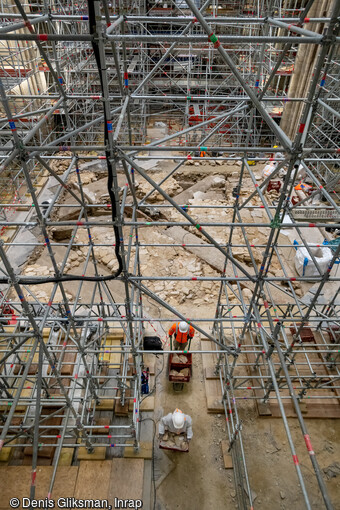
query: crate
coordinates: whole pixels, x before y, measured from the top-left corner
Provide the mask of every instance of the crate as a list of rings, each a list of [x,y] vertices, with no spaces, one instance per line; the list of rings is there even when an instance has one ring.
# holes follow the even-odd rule
[[[181,375],[177,376],[171,375],[169,372],[169,381],[172,382],[189,382],[192,374],[191,371],[191,366],[187,367],[182,367],[182,369],[184,368],[188,368],[189,370],[189,375],[187,376],[185,376]],[[177,370],[176,368],[172,366],[170,369],[170,370],[175,369],[173,370]]]
[[[172,361],[174,354],[172,353],[170,353],[169,358],[169,367],[172,367],[169,369],[174,369],[176,370],[184,368],[188,368],[192,366],[192,353],[183,354],[187,357],[187,363],[173,363]],[[179,350],[179,354],[182,354],[181,350],[180,352]]]
[[[170,450],[174,451],[183,452],[189,452],[189,445],[188,443],[188,448],[185,450],[182,449],[176,446],[171,447],[166,445],[165,442],[161,442],[160,440],[159,447],[161,449]]]
[[[300,332],[301,341],[304,342],[315,342],[314,334],[313,333],[310,327],[303,327]],[[290,326],[290,331],[293,336],[296,334],[296,330],[294,326],[292,326],[294,325]],[[299,327],[299,325],[297,322],[296,326]]]
[[[280,181],[276,181],[270,180],[267,187],[267,192],[272,191],[270,190],[274,190],[278,192],[279,192],[281,188],[281,183]]]

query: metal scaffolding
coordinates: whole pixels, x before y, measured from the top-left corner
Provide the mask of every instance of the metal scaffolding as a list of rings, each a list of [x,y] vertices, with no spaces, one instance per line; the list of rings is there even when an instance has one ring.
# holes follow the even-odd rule
[[[195,355],[216,354],[215,375],[219,376],[239,508],[252,508],[251,483],[244,452],[239,402],[250,398],[262,406],[275,402],[283,421],[306,508],[311,505],[287,418],[287,403],[293,404],[326,509],[332,508],[300,407],[307,397],[339,406],[340,386],[339,357],[339,280],[340,245],[328,238],[324,228],[339,228],[339,65],[339,1],[330,1],[328,12],[318,12],[317,1],[171,1],[84,1],[38,0],[30,4],[15,0],[0,1],[0,136],[1,266],[0,403],[1,423],[0,449],[12,448],[31,458],[34,475],[40,451],[52,452],[54,468],[49,491],[50,498],[62,449],[107,447],[110,457],[127,445],[138,447],[140,438],[141,373],[144,368],[143,332],[148,322],[160,332],[163,324],[173,319],[189,320],[202,337],[210,341],[209,348],[195,351]],[[180,204],[165,191],[165,183],[189,162],[201,161],[203,152],[205,160],[237,164],[237,182],[224,206]],[[188,243],[171,243],[178,251],[203,249],[222,261],[223,267],[215,276],[144,274],[143,249],[159,250],[170,245],[151,242],[146,232],[176,226],[193,235]],[[193,320],[167,302],[155,289],[156,282],[218,285],[215,315]],[[83,172],[94,167],[108,178],[107,197],[98,204],[84,191]],[[24,248],[44,256],[52,268],[43,274],[25,272],[17,262],[17,254]],[[290,261],[297,246],[304,247],[316,268],[315,276],[296,276]],[[144,167],[144,161],[157,159],[171,168],[159,184]],[[132,414],[122,423],[114,414],[103,426],[99,413],[115,403]],[[259,183],[252,166],[269,160],[278,163],[271,175]],[[149,141],[148,127],[162,121],[169,133],[161,139]],[[295,189],[301,167],[310,186],[310,194],[297,197]],[[331,249],[332,257],[324,271],[319,265],[313,249]],[[306,59],[311,67],[305,71],[306,83],[295,77],[297,58]],[[309,229],[317,229],[326,237],[325,244],[307,241]],[[165,311],[153,316],[144,311],[146,299]],[[269,186],[282,171],[279,191],[275,197],[269,194]],[[149,184],[151,191],[140,199],[136,179]],[[294,229],[296,246],[280,235],[285,228]],[[44,203],[44,185],[53,182],[53,199]],[[155,191],[164,201],[155,205],[149,198]],[[307,301],[300,292],[309,288],[314,285]],[[101,262],[105,256],[112,262],[104,271]],[[26,231],[34,232],[35,240],[22,238]],[[47,297],[38,286],[49,284]],[[77,257],[81,259],[79,270],[73,271]],[[165,342],[163,356],[172,351]],[[306,330],[314,339],[306,344]],[[36,490],[32,476],[31,498]],[[254,229],[263,235],[258,240]]]

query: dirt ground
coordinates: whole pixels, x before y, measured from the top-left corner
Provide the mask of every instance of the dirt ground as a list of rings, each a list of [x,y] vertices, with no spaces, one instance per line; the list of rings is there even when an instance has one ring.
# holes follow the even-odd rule
[[[205,395],[201,357],[199,354],[193,357],[193,376],[191,382],[179,393],[174,392],[172,384],[167,381],[166,366],[157,385],[157,389],[155,409],[161,414],[158,418],[178,407],[193,418],[193,438],[190,444],[190,453],[172,452],[166,452],[162,449],[161,455],[166,455],[173,463],[172,470],[160,485],[157,494],[157,510],[194,509],[233,508],[233,486],[231,472],[224,469],[223,461],[219,442],[224,436],[223,431],[224,421],[222,416],[210,415],[205,411]]]
[[[220,441],[227,438],[224,416],[207,413],[201,354],[193,356],[193,380],[179,393],[174,391],[171,384],[167,380],[166,365],[158,381],[155,408],[155,418],[157,419],[178,407],[193,418],[193,435],[189,453],[158,451],[157,456],[158,460],[165,456],[171,461],[170,471],[160,484],[157,491],[157,510],[174,510],[178,508],[189,510],[213,510],[238,508],[233,481],[233,470],[224,468]],[[238,410],[243,423],[242,434],[251,488],[255,497],[254,507],[264,510],[287,509],[301,510],[305,508],[301,489],[299,485],[286,434],[280,418],[259,417],[252,401],[243,403],[239,401]],[[307,419],[306,423],[321,470],[340,460],[340,425],[338,419]],[[312,507],[317,510],[324,507],[311,463],[309,459],[297,419],[288,419]],[[340,475],[329,480],[325,477],[327,487],[335,510],[340,509]],[[197,349],[198,345],[194,343],[193,349]],[[159,369],[163,365],[159,362]]]

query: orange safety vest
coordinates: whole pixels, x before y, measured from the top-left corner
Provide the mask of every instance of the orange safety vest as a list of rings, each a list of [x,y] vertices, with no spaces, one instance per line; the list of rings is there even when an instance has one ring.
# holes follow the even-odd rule
[[[303,190],[307,191],[313,187],[309,185],[304,183],[301,180],[298,185],[294,187],[295,190],[299,190],[303,191]]]
[[[177,342],[182,343],[186,343],[188,340],[188,336],[192,338],[194,335],[195,331],[193,327],[189,325],[189,331],[185,333],[180,332],[179,329],[179,323],[174,323],[170,329],[169,332],[169,336],[173,335],[175,332],[175,338]]]

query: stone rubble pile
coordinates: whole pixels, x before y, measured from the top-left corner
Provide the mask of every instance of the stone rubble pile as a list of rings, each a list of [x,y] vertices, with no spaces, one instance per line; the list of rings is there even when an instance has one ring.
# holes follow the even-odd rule
[[[34,297],[43,303],[48,303],[51,297],[55,283],[44,283],[44,284],[34,285],[29,285],[30,293],[25,287],[23,290],[25,298],[31,301]],[[53,268],[49,268],[46,266],[42,266],[39,264],[34,264],[30,265],[27,265],[23,271],[23,275],[29,277],[53,277],[55,273]],[[64,300],[60,288],[58,288],[53,298],[53,303],[60,303],[64,302]],[[66,297],[69,301],[74,297],[67,291],[66,293]]]
[[[174,354],[172,358],[172,363],[174,363],[179,364],[179,363],[183,364],[188,362],[188,357],[182,354],[176,355],[178,354]]]
[[[51,169],[55,171],[59,175],[64,173],[68,168],[71,162],[71,158],[75,155],[70,151],[61,151],[55,154],[54,156],[64,158],[62,159],[51,159],[49,162]],[[97,153],[95,151],[91,151],[84,154],[78,153],[80,158],[78,163],[79,165],[83,162],[88,160],[81,159],[81,155],[92,156],[97,156]]]
[[[172,369],[169,373],[169,375],[177,377],[187,377],[190,375],[190,371],[189,368],[185,368],[178,371],[179,370]]]
[[[94,172],[88,171],[82,171],[80,174],[80,178],[82,185],[86,185],[96,181],[98,180],[96,175]],[[68,180],[68,184],[70,183],[74,183],[78,184],[78,181],[77,174],[73,172],[70,176]]]
[[[168,178],[162,185],[162,189],[171,197],[176,195],[183,191],[183,189],[173,177]],[[136,181],[136,194],[137,198],[142,198],[154,189],[147,181],[140,179],[142,180]],[[153,203],[165,200],[159,192],[155,191],[148,199],[148,202]],[[160,182],[161,176],[157,176],[157,182]]]
[[[68,151],[60,151],[62,152],[58,152],[55,156],[65,158],[63,159],[56,159],[50,160],[49,166],[50,164],[51,169],[59,175],[64,173],[68,168],[71,162],[71,159],[73,155],[72,152]]]
[[[183,239],[175,242],[184,246],[171,246],[173,239],[163,234],[165,227],[139,228],[139,242],[155,246],[140,247],[139,251],[141,268],[141,273],[145,276],[163,275],[165,277],[214,277],[221,274],[198,255],[189,252],[185,247],[187,232],[194,229],[183,230]],[[238,183],[239,172],[232,168],[222,175],[216,172],[207,189],[197,190],[187,202],[188,212],[198,224],[211,223],[229,223],[233,221],[233,207],[236,201],[232,191]],[[252,257],[245,245],[245,240],[241,228],[233,228],[231,250],[232,256],[253,274],[252,256],[258,267],[262,264],[265,249],[270,231],[270,227],[256,227],[253,223],[270,223],[266,212],[262,207],[260,197],[255,195],[249,203],[250,209],[239,209],[242,222],[252,224],[244,229],[249,245],[262,245],[251,249]],[[182,280],[173,281],[165,280],[146,280],[145,285],[160,298],[175,307],[184,303],[190,306],[206,306],[216,301],[221,285],[216,281]],[[111,227],[97,229],[93,228],[91,233],[96,261],[109,272],[115,273],[118,265],[114,251],[115,238]],[[79,267],[78,274],[89,253],[89,241],[86,229],[79,228],[75,236],[74,243],[84,245],[75,247],[71,251],[64,269],[65,273],[72,273]],[[240,288],[243,300],[247,303],[252,299],[252,291],[243,281],[238,284],[226,284],[228,300],[229,304],[240,305]],[[205,228],[220,245],[227,245],[230,238],[230,226],[206,226]],[[54,268],[42,265],[34,264],[26,267],[24,274],[30,276],[54,276]],[[183,192],[183,188],[172,176],[161,186],[171,196],[176,196]],[[278,258],[275,254],[270,261],[268,276],[279,277],[284,275]],[[152,188],[145,180],[141,179],[136,183],[137,196],[142,199]],[[169,221],[186,221],[184,217],[174,208],[161,210]],[[245,178],[240,193],[240,203],[248,196],[254,185],[250,178]],[[96,173],[86,170],[81,176],[83,185],[89,185],[97,180]],[[49,293],[42,284],[35,289],[42,301],[49,300]],[[163,197],[155,191],[148,202],[163,202]],[[135,248],[132,245],[129,272],[134,270]],[[98,193],[100,203],[109,199],[104,186],[102,194]],[[69,160],[54,160],[58,168],[69,165]],[[297,294],[302,295],[301,285],[297,282],[291,282]],[[268,194],[270,200],[275,200],[278,196],[274,190]],[[257,181],[261,178],[261,170],[255,169],[254,174]],[[72,174],[70,178],[71,183],[77,184],[76,175]],[[124,231],[128,240],[131,231],[127,227]],[[158,182],[163,178],[160,174],[153,178]],[[194,234],[206,241],[198,230]],[[94,268],[91,256],[89,266]],[[195,190],[201,179],[197,179]],[[67,151],[62,153],[63,156],[68,155]],[[111,245],[102,247],[97,244]],[[56,301],[63,298],[58,295]],[[234,167],[240,166],[235,162]],[[188,164],[193,165],[189,159]]]

